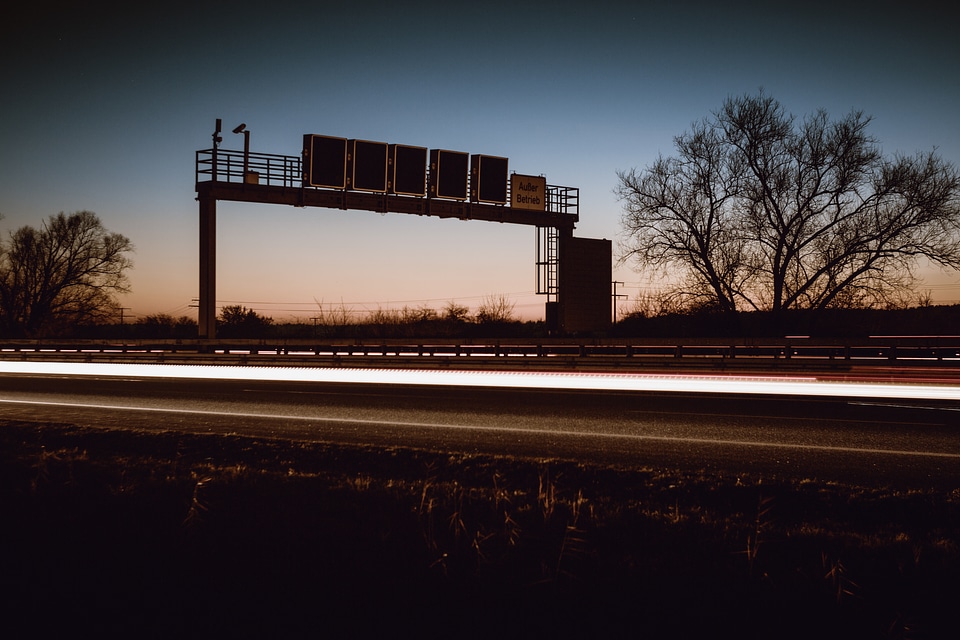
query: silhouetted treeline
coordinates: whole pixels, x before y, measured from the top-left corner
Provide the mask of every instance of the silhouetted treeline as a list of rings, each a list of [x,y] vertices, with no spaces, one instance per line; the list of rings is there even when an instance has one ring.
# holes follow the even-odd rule
[[[728,314],[712,311],[667,314],[653,317],[634,315],[625,317],[608,332],[580,337],[683,339],[710,338],[782,338],[786,336],[810,336],[816,338],[856,339],[879,335],[944,335],[960,336],[960,305],[940,306],[931,305],[904,309],[831,309],[816,311],[795,311],[778,314],[759,312]],[[326,324],[307,322],[278,323],[249,312],[240,312],[227,315],[228,322],[218,321],[218,337],[225,339],[237,338],[298,340],[329,339],[429,339],[545,338],[552,336],[543,321],[516,321],[480,322],[467,318],[424,315],[420,317],[376,322],[368,318],[363,321]],[[70,332],[53,337],[88,339],[196,339],[198,334],[197,321],[185,316],[177,318],[161,314],[126,324],[82,325],[73,327]]]
[[[546,337],[548,333],[543,321],[519,321],[480,323],[440,319],[432,319],[400,324],[391,323],[387,324],[363,323],[340,325],[315,325],[307,323],[274,324],[259,336],[248,335],[243,337],[263,337],[287,339],[423,339],[427,338],[446,339],[469,338],[528,337]],[[218,330],[218,336],[226,337]]]
[[[549,335],[543,321],[529,321],[486,319],[479,321],[471,317],[425,313],[411,314],[377,314],[355,321],[344,318],[322,322],[304,321],[279,323],[250,309],[238,307],[225,307],[217,319],[217,337],[221,339],[282,339],[286,340],[339,339],[376,339],[541,337]],[[175,317],[164,314],[150,315],[131,323],[91,324],[75,325],[45,338],[82,339],[130,339],[145,340],[196,339],[198,335],[198,321],[185,316]]]
[[[103,324],[85,323],[66,327],[56,332],[49,332],[41,338],[48,339],[60,338],[65,339],[160,339],[164,340],[177,339],[196,339],[198,335],[198,322],[187,316],[176,317],[166,314],[157,314],[143,317],[132,322]]]
[[[787,336],[808,336],[820,338],[864,338],[876,335],[960,335],[960,305],[942,306],[932,305],[900,309],[844,309],[796,310],[777,313],[768,312],[726,313],[707,311],[668,314],[654,317],[628,316],[616,325],[613,334],[623,337],[680,338],[781,338]]]

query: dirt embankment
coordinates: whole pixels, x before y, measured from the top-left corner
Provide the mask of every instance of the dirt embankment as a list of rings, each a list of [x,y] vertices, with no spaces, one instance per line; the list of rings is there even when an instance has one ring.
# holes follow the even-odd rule
[[[960,490],[906,492],[764,477],[723,477],[696,470],[596,467],[569,461],[499,458],[404,449],[361,448],[234,437],[104,430],[0,421],[0,577],[4,588],[0,632],[5,637],[172,637],[365,637],[373,634],[476,637],[688,636],[726,632],[742,637],[944,637],[960,625]]]

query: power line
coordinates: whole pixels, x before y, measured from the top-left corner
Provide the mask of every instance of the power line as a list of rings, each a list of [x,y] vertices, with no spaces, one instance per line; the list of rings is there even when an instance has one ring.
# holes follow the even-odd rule
[[[218,305],[231,304],[272,306],[279,305],[299,307],[301,306],[314,308],[318,306],[337,305],[352,306],[388,305],[445,302],[455,302],[465,300],[483,300],[491,295],[513,297],[523,297],[540,295],[533,291],[487,294],[467,296],[458,296],[401,300],[371,301],[333,301],[327,302],[323,299],[308,301],[272,301],[228,300],[220,299],[216,301]]]

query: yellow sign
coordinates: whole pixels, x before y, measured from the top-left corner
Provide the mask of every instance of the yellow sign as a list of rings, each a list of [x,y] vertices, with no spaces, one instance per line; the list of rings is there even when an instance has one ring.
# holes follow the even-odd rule
[[[530,176],[514,174],[511,177],[511,191],[510,200],[512,208],[541,211],[546,211],[546,178],[541,176]]]

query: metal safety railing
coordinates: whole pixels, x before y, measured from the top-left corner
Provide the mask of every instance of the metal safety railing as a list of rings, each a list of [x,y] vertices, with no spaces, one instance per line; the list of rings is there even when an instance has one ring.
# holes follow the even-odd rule
[[[546,210],[553,213],[579,215],[579,188],[573,187],[566,187],[554,185],[547,185],[546,192]]]
[[[196,182],[217,182],[240,183],[299,188],[302,183],[301,157],[295,156],[260,153],[250,153],[246,155],[241,151],[218,149],[207,149],[196,151]]]

